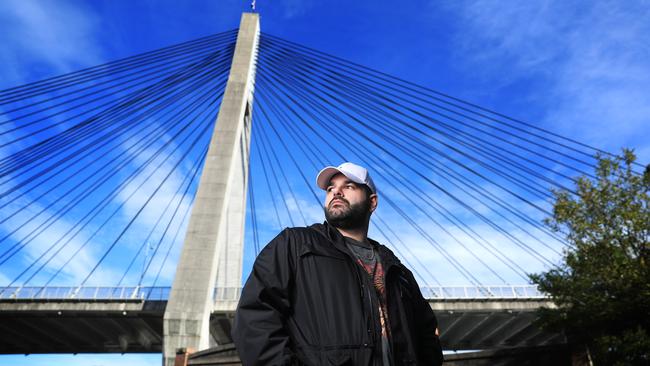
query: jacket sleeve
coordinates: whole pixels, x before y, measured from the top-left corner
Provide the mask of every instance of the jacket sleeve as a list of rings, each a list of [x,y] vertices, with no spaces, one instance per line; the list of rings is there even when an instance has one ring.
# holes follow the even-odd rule
[[[441,344],[438,335],[436,335],[436,331],[438,324],[436,317],[428,302],[422,295],[419,287],[413,275],[409,273],[411,282],[413,287],[415,297],[413,306],[416,318],[420,320],[416,323],[416,338],[418,353],[418,365],[424,365],[437,366],[443,364],[443,357]]]
[[[290,348],[290,339],[286,324],[286,320],[291,311],[290,294],[290,287],[293,281],[293,266],[290,252],[289,233],[286,228],[262,250],[255,261],[252,271],[244,286],[235,316],[232,335],[243,366],[264,365],[288,365],[292,363],[294,357]]]

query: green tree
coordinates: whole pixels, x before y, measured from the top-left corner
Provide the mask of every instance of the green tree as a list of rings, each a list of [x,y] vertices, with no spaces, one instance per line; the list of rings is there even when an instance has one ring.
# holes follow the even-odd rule
[[[650,210],[650,165],[643,175],[634,172],[632,168],[636,158],[632,150],[624,150],[622,158],[599,158],[595,178],[582,177],[577,179],[575,193],[562,190],[554,191],[555,201],[552,216],[544,221],[553,231],[563,234],[570,245],[564,252],[563,262],[556,268],[530,277],[543,291],[551,295],[558,308],[553,309],[547,308],[540,311],[539,324],[546,329],[565,332],[570,342],[586,345],[595,365],[650,365],[650,268],[649,264]]]

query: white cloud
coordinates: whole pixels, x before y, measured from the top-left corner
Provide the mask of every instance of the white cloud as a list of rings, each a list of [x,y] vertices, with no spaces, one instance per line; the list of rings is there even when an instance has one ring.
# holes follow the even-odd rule
[[[495,255],[500,256],[494,249],[487,250],[466,233],[430,208],[424,208],[442,227],[436,224],[422,212],[399,200],[394,191],[386,188],[382,193],[389,196],[432,238],[448,253],[461,264],[482,283],[490,285],[503,284],[502,280],[493,274],[481,261],[491,268],[510,284],[521,284],[527,282],[514,272]],[[382,227],[389,237],[389,241],[401,251],[403,259],[426,279],[429,284],[434,284],[427,274],[427,270],[433,274],[439,282],[445,285],[465,285],[469,283],[440,252],[436,245],[431,243],[390,207],[386,202],[382,202],[377,213],[397,234],[409,250],[392,237],[389,231]],[[532,255],[508,238],[478,218],[449,198],[438,193],[431,187],[426,189],[430,195],[482,238],[496,248],[505,256],[527,271],[538,272],[546,267]],[[510,234],[533,248],[543,256],[556,263],[560,256],[543,245],[537,239],[560,252],[561,244],[510,214],[505,215],[524,228],[519,228],[496,214],[497,208],[472,205],[490,220]],[[385,241],[375,226],[381,225],[375,218],[370,233],[371,237]],[[513,198],[503,194],[498,195],[507,202],[516,206],[522,206]],[[460,200],[467,201],[467,196],[450,187],[453,194],[459,194]],[[536,220],[541,215],[537,212],[527,212]],[[526,208],[518,207],[519,212],[526,211]],[[523,229],[536,236],[531,237]]]
[[[5,273],[1,272],[0,273],[0,286],[5,285],[5,286],[9,284],[13,279],[8,277]]]
[[[279,5],[282,7],[283,13],[284,18],[289,19],[294,18],[298,16],[304,15],[314,4],[309,0],[282,0]]]
[[[172,223],[159,247],[144,279],[145,284],[153,280],[162,262],[171,242],[173,235],[179,230],[176,240],[176,246],[172,251],[160,275],[157,286],[166,283],[170,283],[175,271],[179,245],[183,242],[186,223],[181,223],[182,215],[190,209],[193,193],[191,189],[186,195],[182,194],[190,179],[194,165],[200,157],[190,154],[190,158],[186,158],[175,167],[182,153],[178,151],[168,157],[169,153],[178,146],[172,141],[162,153],[152,160],[131,180],[118,191],[115,201],[115,205],[122,205],[120,215],[124,221],[131,220],[138,214],[137,218],[126,233],[123,241],[134,254],[148,237],[149,253],[141,252],[138,257],[143,258],[140,262],[154,254],[153,250],[160,240],[166,225],[172,219],[173,211],[178,210]],[[124,171],[130,174],[145,163],[162,146],[152,146],[137,155]],[[130,271],[130,276],[125,279],[125,284],[134,284],[139,275],[138,271]],[[164,136],[160,141],[166,141],[172,136]],[[198,185],[198,178],[194,178],[193,184]],[[125,174],[121,179],[127,179]]]
[[[160,183],[169,169],[173,168],[173,157],[159,170],[155,171],[150,167],[140,174],[139,178],[118,191],[118,195],[85,230],[78,235],[46,266],[46,270],[50,273],[64,265],[62,275],[58,277],[57,284],[75,285],[81,282],[153,191]],[[165,216],[170,219],[175,203],[179,201],[175,192],[189,170],[181,164],[181,169],[177,169],[151,202],[118,243],[116,247],[93,275],[86,285],[115,285],[131,258],[164,210],[170,200],[174,199],[170,210]],[[20,270],[31,263],[43,253],[74,224],[76,220],[119,184],[117,179],[111,179],[93,194],[89,195],[68,214],[61,219],[56,220],[52,226],[36,237],[14,261],[13,266]],[[70,184],[77,184],[81,178],[90,182],[100,179],[105,171],[92,176],[80,175],[67,179],[68,183],[30,207],[29,212],[23,212],[4,224],[1,228],[6,232],[11,231],[32,214],[41,211],[47,202],[60,193],[70,188]],[[93,230],[99,229],[102,219],[106,219],[131,192],[149,173],[153,173],[152,177],[145,181],[142,188],[108,224],[104,226],[85,248],[75,255],[68,265],[64,263],[89,237]],[[46,217],[52,216],[61,204],[46,210],[41,217],[32,224],[22,228],[7,241],[16,242]],[[149,274],[156,272],[165,250],[168,246],[169,239],[178,225],[177,223],[167,233],[163,248],[157,255],[158,260],[152,264]],[[138,276],[145,254],[141,253],[124,284],[134,284]],[[163,281],[169,279],[173,274],[174,252],[161,276]],[[32,200],[27,196],[7,207],[7,215]],[[186,196],[179,210],[180,215],[185,212],[191,200]],[[163,229],[159,227],[149,242],[157,242]],[[60,178],[40,183],[40,188],[55,184]],[[144,162],[152,151],[147,154],[139,155],[136,164]],[[31,284],[42,282],[48,276],[39,276]],[[80,164],[97,162],[87,160],[94,157],[87,157]],[[21,265],[17,264],[16,260],[22,261]],[[120,170],[118,175],[125,173]],[[158,159],[153,164],[162,161]],[[79,188],[73,194],[78,194]],[[182,218],[176,217],[176,222]],[[11,181],[7,186],[12,186]]]
[[[302,223],[302,217],[305,217],[306,225],[308,226],[316,222],[322,222],[324,218],[324,215],[322,206],[315,203],[313,199],[305,198],[297,194],[295,199],[289,194],[285,194],[285,201],[295,221],[297,219],[296,225],[300,226]]]
[[[17,275],[46,253],[32,268],[13,285],[21,285],[38,267],[47,262],[43,270],[27,285],[31,286],[44,284],[54,273],[60,269],[60,273],[51,285],[62,284],[80,284],[89,273],[99,259],[97,241],[90,237],[84,230],[70,239],[70,235],[65,235],[76,223],[64,218],[60,218],[53,221],[46,221],[51,218],[62,205],[58,205],[48,208],[38,203],[32,203],[28,209],[22,211],[0,226],[0,231],[3,237],[18,228],[5,242],[5,249],[21,242],[22,249],[5,264],[13,274]],[[112,284],[116,274],[111,268],[105,268],[94,274],[89,284]],[[28,195],[5,207],[7,213],[13,212],[31,201]],[[26,226],[22,224],[41,211],[44,211]],[[15,279],[5,275],[3,284],[7,285]],[[49,260],[49,258],[60,249],[59,253]],[[42,225],[43,230],[38,229]],[[32,235],[33,230],[36,235]]]
[[[174,165],[179,157],[175,155],[160,165],[164,157],[159,156],[137,174],[135,178],[119,190],[116,202],[124,204],[123,215],[130,218],[134,217],[143,206],[147,205],[139,214],[137,225],[147,232],[151,229],[168,206],[172,202],[169,210],[173,210],[175,202],[179,202],[177,191],[182,183],[184,188],[188,181],[185,176],[191,171],[180,168],[174,169]],[[128,171],[132,172],[151,155],[147,153],[139,154]],[[190,197],[186,197],[178,210],[183,213],[191,201]],[[155,192],[154,198],[148,198]]]
[[[465,69],[492,85],[492,90],[517,83],[536,84],[525,95],[531,101],[542,103],[545,111],[544,126],[566,135],[616,153],[621,146],[638,147],[642,162],[650,160],[648,141],[645,137],[650,134],[650,93],[650,60],[647,56],[650,8],[648,3],[643,1],[617,2],[608,1],[588,2],[567,2],[554,0],[538,2],[502,2],[484,1],[464,2],[451,8],[459,17],[461,24],[455,40],[460,47],[456,56]]]
[[[97,45],[100,26],[99,18],[92,12],[84,8],[74,6],[64,1],[57,1],[54,7],[53,2],[43,1],[9,0],[0,2],[0,22],[2,28],[1,37],[3,46],[0,50],[0,60],[5,70],[3,83],[7,88],[33,79],[31,75],[34,68],[48,70],[48,74],[56,75],[99,63],[103,59],[101,47]],[[38,60],[37,64],[26,64],[25,60]],[[40,73],[39,78],[44,76]]]

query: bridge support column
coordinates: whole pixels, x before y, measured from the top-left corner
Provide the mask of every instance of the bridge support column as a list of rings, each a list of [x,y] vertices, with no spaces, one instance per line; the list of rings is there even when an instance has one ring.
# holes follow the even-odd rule
[[[173,366],[177,348],[200,350],[210,347],[210,315],[215,307],[215,289],[237,288],[241,285],[246,196],[247,189],[252,105],[256,55],[259,36],[259,14],[243,13],[231,68],[191,215],[179,262],[164,316],[163,335],[164,365]],[[224,305],[235,306],[235,301]]]

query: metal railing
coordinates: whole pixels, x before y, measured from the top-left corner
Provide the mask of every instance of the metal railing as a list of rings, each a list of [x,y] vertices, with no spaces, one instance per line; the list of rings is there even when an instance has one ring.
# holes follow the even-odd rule
[[[170,287],[150,287],[122,286],[120,287],[14,287],[0,288],[0,300],[7,300],[11,299],[20,300],[67,300],[71,299],[88,300],[106,300],[110,301],[121,300],[165,300],[169,298]]]
[[[457,299],[475,299],[479,300],[486,299],[545,299],[549,297],[540,291],[537,286],[531,285],[498,285],[496,286],[433,286],[421,287],[422,294],[425,298],[430,300]]]
[[[0,300],[65,300],[69,299],[90,300],[107,300],[111,301],[120,300],[142,300],[157,301],[168,300],[171,289],[170,287],[148,287],[125,286],[121,287],[14,287],[0,288]],[[518,286],[431,286],[421,287],[422,295],[428,300],[463,299],[542,299],[549,298],[544,293],[540,292],[536,286],[528,285]],[[215,301],[239,301],[241,287],[227,287],[225,288],[215,288],[213,295]]]

